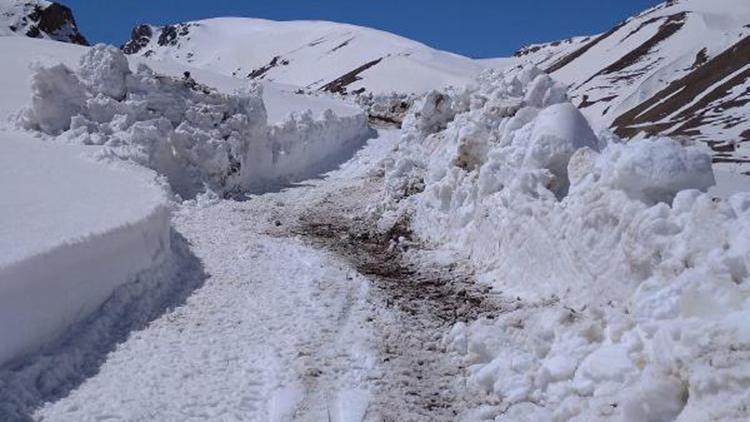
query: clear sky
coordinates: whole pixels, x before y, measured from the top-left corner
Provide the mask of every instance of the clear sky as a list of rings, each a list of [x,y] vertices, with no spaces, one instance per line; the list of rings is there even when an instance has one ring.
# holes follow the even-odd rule
[[[71,7],[85,36],[92,42],[103,42],[119,45],[128,39],[132,27],[140,23],[165,24],[211,17],[230,16],[256,17],[280,20],[307,19],[329,20],[378,28],[420,41],[434,47],[474,57],[493,57],[509,55],[518,48],[531,43],[556,40],[576,35],[585,35],[606,31],[619,21],[661,2],[657,0],[394,0],[122,0],[57,0]]]

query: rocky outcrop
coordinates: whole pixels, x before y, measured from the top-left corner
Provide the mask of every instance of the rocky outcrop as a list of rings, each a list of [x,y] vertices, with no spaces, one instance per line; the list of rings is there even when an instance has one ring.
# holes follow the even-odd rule
[[[15,35],[49,39],[64,42],[82,45],[89,45],[88,41],[80,32],[71,9],[61,4],[41,0],[31,1],[11,0],[0,3],[0,35]]]
[[[155,40],[154,46],[165,47],[177,46],[181,40],[188,36],[192,27],[197,25],[188,23],[186,24],[180,24],[160,26],[145,25],[138,25],[132,30],[130,40],[120,47],[124,53],[129,55],[141,53],[147,56],[153,54],[153,49],[147,47]]]

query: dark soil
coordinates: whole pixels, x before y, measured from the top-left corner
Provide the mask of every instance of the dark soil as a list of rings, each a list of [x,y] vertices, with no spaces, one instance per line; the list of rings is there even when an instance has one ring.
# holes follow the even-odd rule
[[[699,127],[703,120],[702,114],[709,104],[726,97],[728,93],[736,86],[744,82],[750,75],[750,71],[742,72],[719,86],[714,86],[729,75],[736,72],[746,65],[750,59],[750,37],[746,37],[722,53],[697,68],[686,76],[673,82],[666,88],[638,106],[622,115],[615,120],[612,126],[617,134],[623,137],[631,137],[644,130],[641,126],[664,119],[674,113],[713,86],[713,90],[703,97],[688,109],[670,119],[672,127],[675,122],[684,121],[683,126],[678,129],[676,135],[684,134],[691,129]],[[646,130],[650,134],[659,133],[661,127],[655,126]],[[728,109],[734,104],[726,104]]]
[[[381,58],[368,62],[332,81],[325,85],[320,90],[345,95],[347,94],[347,86],[361,79],[359,74],[372,67],[378,64],[382,61],[382,56]]]
[[[280,56],[275,56],[269,63],[259,68],[252,70],[247,76],[248,78],[253,79],[263,79],[266,73],[272,69],[281,66],[285,66],[289,64],[289,60],[284,59]]]
[[[390,298],[388,305],[393,306],[411,315],[421,314],[446,324],[453,324],[460,321],[467,322],[498,312],[498,307],[488,301],[487,290],[477,287],[471,274],[453,267],[438,269],[422,269],[403,261],[400,248],[395,246],[400,238],[409,241],[412,237],[408,221],[401,221],[385,233],[373,233],[360,227],[349,226],[346,218],[336,218],[329,221],[321,221],[307,217],[302,217],[302,234],[310,239],[315,243],[344,257],[363,275],[371,276],[377,287]]]
[[[569,64],[584,54],[592,48],[616,32],[626,24],[626,22],[622,22],[606,33],[599,36],[573,52],[562,58],[544,71],[550,74],[556,72]]]
[[[396,315],[397,322],[380,323],[378,315],[373,322],[381,333],[379,348],[382,374],[375,383],[379,387],[370,410],[383,421],[455,421],[461,412],[480,398],[468,395],[466,387],[459,382],[465,368],[444,349],[442,338],[456,322],[470,322],[483,317],[492,319],[507,307],[495,296],[489,294],[489,289],[477,285],[471,271],[456,265],[444,267],[437,266],[426,268],[407,262],[403,255],[404,245],[415,245],[408,218],[403,219],[386,231],[376,231],[374,221],[351,215],[363,215],[361,205],[350,192],[337,192],[302,215],[292,233],[299,235],[317,247],[329,250],[346,260],[351,266],[371,280],[371,294],[374,307],[390,309],[389,315]],[[392,403],[402,403],[397,409]],[[516,309],[509,305],[508,310]]]

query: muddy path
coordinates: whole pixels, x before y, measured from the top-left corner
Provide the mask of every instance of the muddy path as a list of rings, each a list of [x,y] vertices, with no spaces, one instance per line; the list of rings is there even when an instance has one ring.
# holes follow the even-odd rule
[[[484,288],[476,284],[471,270],[456,265],[425,268],[408,262],[404,255],[405,249],[419,246],[409,228],[408,218],[403,219],[389,229],[380,231],[366,211],[363,197],[376,198],[380,181],[376,178],[330,192],[321,199],[307,207],[290,229],[315,247],[333,252],[371,281],[371,299],[374,311],[373,323],[380,335],[377,345],[380,371],[373,381],[375,389],[366,420],[382,421],[451,421],[460,419],[462,413],[478,404],[478,396],[465,387],[464,363],[447,353],[442,339],[456,322],[469,322],[484,317],[490,318],[503,310],[504,304]]]

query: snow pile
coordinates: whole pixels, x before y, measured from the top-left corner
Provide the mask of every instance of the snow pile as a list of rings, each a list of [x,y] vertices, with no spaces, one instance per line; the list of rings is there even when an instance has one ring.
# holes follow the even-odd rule
[[[141,279],[170,280],[172,269],[165,266],[171,256],[169,214],[166,207],[167,198],[155,174],[132,164],[111,167],[80,157],[82,147],[66,145],[50,145],[16,134],[0,133],[0,198],[0,339],[0,365],[53,341],[69,327],[100,307],[118,287]]]
[[[445,340],[446,346],[464,357],[473,387],[487,393],[487,406],[477,410],[477,417],[500,420],[596,420],[613,418],[626,421],[709,420],[720,418],[747,420],[750,372],[750,277],[750,195],[737,195],[719,202],[703,192],[714,183],[709,156],[692,147],[685,147],[667,138],[623,143],[610,134],[596,136],[580,113],[566,100],[565,89],[536,68],[525,69],[481,76],[478,88],[455,92],[429,94],[417,103],[405,120],[403,139],[385,164],[388,198],[380,210],[384,226],[407,214],[415,234],[423,241],[468,254],[477,269],[478,279],[508,300],[507,311],[493,318],[455,326]],[[413,259],[432,259],[415,253]]]
[[[241,92],[224,94],[197,83],[187,73],[184,78],[163,77],[141,63],[133,73],[124,55],[113,47],[97,45],[81,58],[79,69],[75,71],[63,65],[36,68],[32,77],[32,105],[21,117],[22,126],[78,143],[107,146],[105,155],[132,160],[167,176],[174,191],[184,198],[192,197],[207,188],[225,196],[298,180],[310,176],[337,159],[369,134],[364,114],[339,117],[327,110],[318,120],[309,113],[296,113],[276,125],[268,126],[261,85],[253,84]]]

